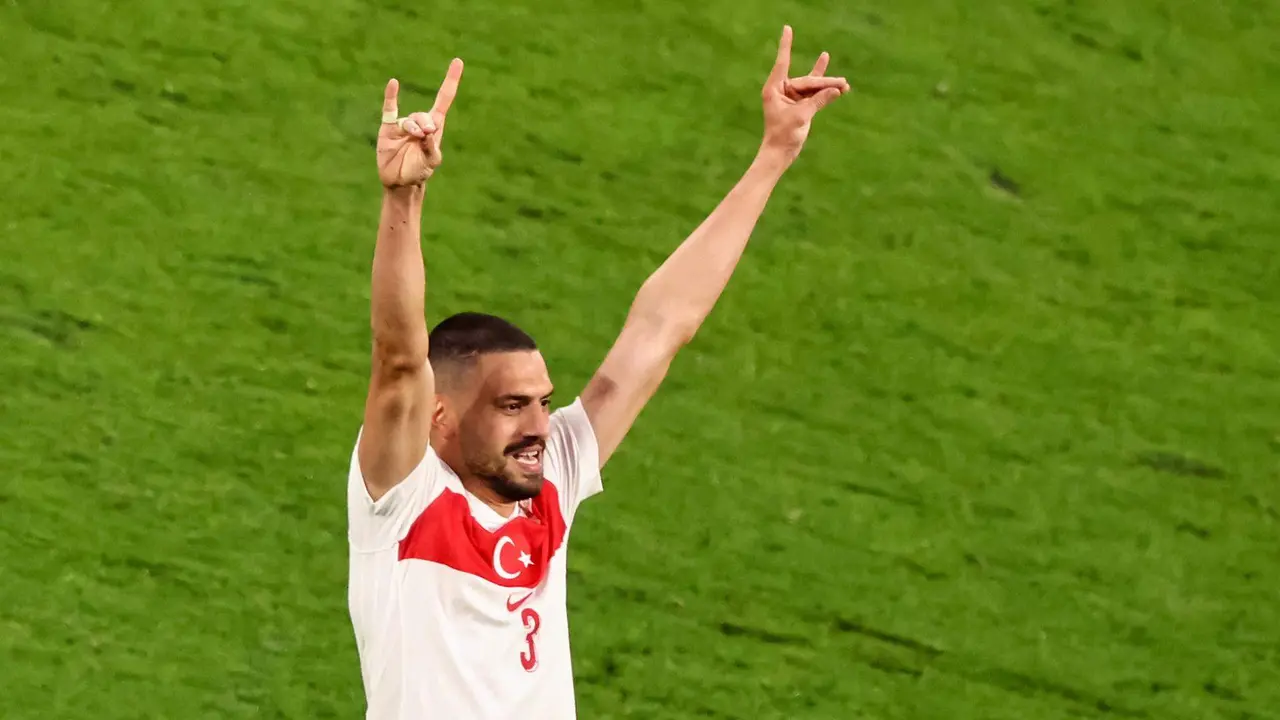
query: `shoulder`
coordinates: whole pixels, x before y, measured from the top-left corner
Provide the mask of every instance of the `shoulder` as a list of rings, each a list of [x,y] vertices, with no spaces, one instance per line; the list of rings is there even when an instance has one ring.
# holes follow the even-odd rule
[[[452,472],[430,446],[426,447],[422,459],[401,481],[375,501],[369,492],[360,465],[358,452],[359,438],[358,432],[356,444],[351,453],[347,492],[349,538],[353,545],[365,549],[386,547],[400,540],[408,530],[413,521],[448,484]]]
[[[580,397],[572,403],[552,413],[546,451],[547,477],[555,484],[560,495],[560,502],[567,517],[572,517],[577,506],[584,499],[601,491],[599,449],[595,431]]]
[[[597,472],[599,454],[596,434],[581,399],[577,397],[572,403],[557,410],[551,415],[547,451],[548,459],[559,474],[570,475]]]
[[[572,431],[589,434],[594,441],[594,430],[582,399],[580,396],[575,398],[573,402],[554,411],[551,416],[551,420],[553,427],[558,424]]]

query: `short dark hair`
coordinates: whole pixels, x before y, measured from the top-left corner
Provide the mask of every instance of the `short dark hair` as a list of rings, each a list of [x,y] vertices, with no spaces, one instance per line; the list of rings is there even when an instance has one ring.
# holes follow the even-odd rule
[[[481,355],[492,353],[537,350],[537,345],[531,336],[511,322],[493,315],[476,312],[461,312],[448,317],[438,323],[429,333],[429,361],[434,369],[455,362],[468,363]]]

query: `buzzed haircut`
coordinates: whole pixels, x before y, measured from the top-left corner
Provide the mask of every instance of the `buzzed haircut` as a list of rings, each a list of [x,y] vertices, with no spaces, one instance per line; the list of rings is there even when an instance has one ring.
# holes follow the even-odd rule
[[[429,332],[429,362],[437,375],[466,367],[481,355],[493,353],[537,350],[537,346],[532,337],[513,323],[497,316],[476,312],[461,312],[445,318]]]

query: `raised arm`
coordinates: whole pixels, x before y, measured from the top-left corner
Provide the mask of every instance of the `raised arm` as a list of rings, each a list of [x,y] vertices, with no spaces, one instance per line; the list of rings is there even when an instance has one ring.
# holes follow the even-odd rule
[[[691,340],[725,288],[776,185],[798,155],[806,139],[812,118],[821,108],[850,88],[844,77],[825,77],[828,55],[822,52],[809,76],[789,78],[792,30],[784,27],[776,61],[762,91],[765,131],[760,149],[743,177],[712,213],[644,283],[635,298],[621,333],[583,392],[582,401],[596,435],[601,468],[617,448],[641,410],[659,386],[678,350]]]
[[[380,220],[372,267],[371,324],[373,345],[370,381],[358,451],[360,467],[369,495],[376,501],[403,480],[422,460],[428,447],[434,398],[434,378],[428,362],[428,331],[424,311],[425,273],[420,236],[422,210],[426,183],[441,162],[441,144],[446,115],[456,93],[462,70],[462,61],[453,60],[430,113],[417,112],[401,119],[398,114],[398,82],[393,78],[385,89],[382,122],[377,141],[377,164],[383,192]]]

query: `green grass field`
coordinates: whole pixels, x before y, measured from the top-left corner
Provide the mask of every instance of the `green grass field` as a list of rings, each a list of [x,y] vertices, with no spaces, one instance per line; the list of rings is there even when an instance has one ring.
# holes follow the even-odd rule
[[[794,24],[799,68],[825,48],[856,91],[820,116],[805,153],[779,189],[728,292],[605,474],[606,491],[580,513],[571,555],[571,612],[582,718],[1280,719],[1280,116],[1280,5],[1253,0],[889,2],[677,0],[399,3],[386,0],[127,2],[9,0],[0,7],[0,190],[0,470],[0,717],[6,719],[360,718],[364,703],[346,606],[345,475],[368,378],[368,277],[380,196],[371,151],[386,77],[402,79],[402,109],[425,109],[452,55],[468,63],[424,223],[431,320],[465,308],[501,313],[537,336],[567,403],[604,356],[641,281],[717,203],[749,162],[760,136],[759,93],[783,22]]]

